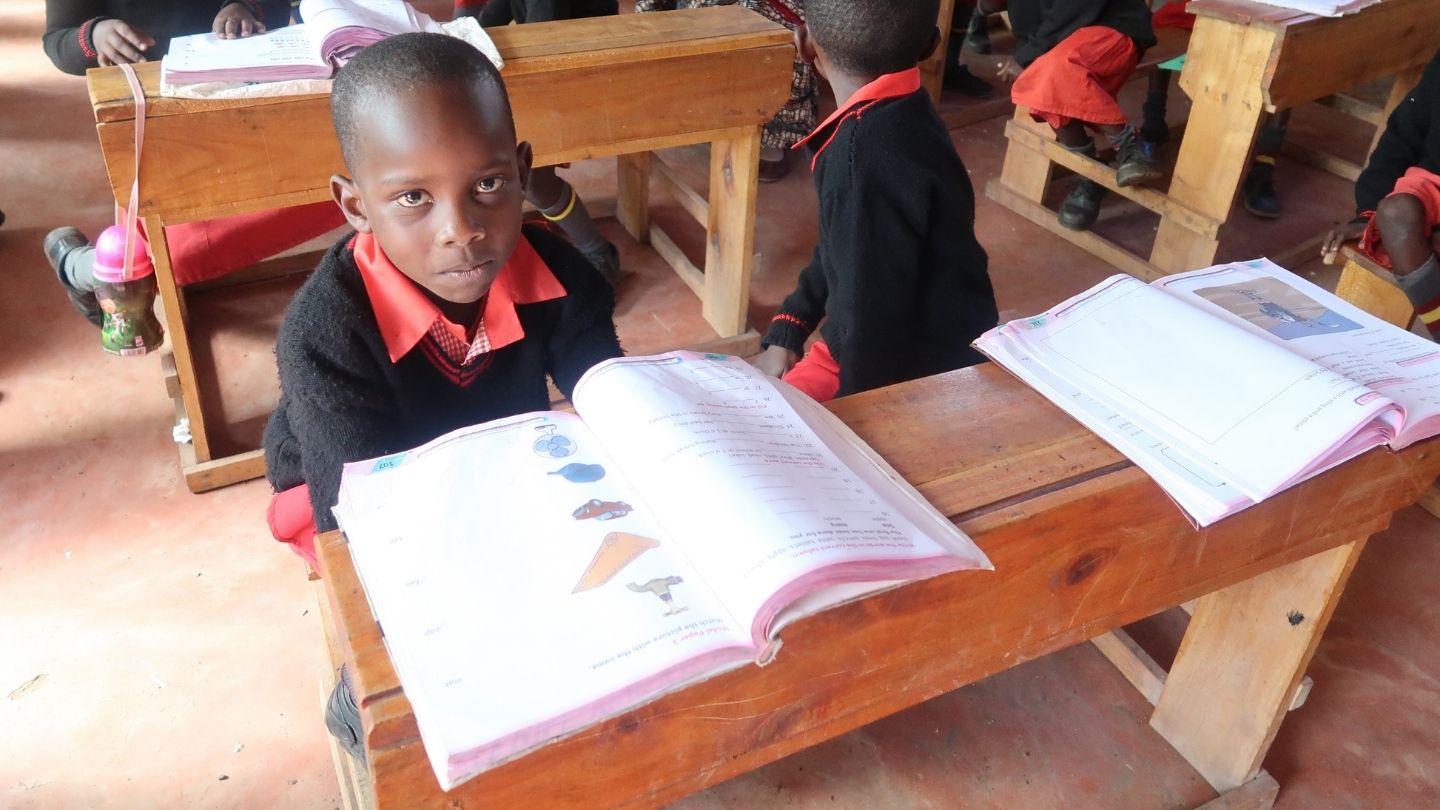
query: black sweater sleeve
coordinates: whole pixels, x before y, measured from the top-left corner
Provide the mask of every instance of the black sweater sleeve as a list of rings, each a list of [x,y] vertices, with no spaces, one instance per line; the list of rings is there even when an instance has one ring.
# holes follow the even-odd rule
[[[1440,105],[1440,54],[1427,65],[1419,83],[1391,115],[1384,131],[1366,167],[1356,181],[1355,194],[1357,214],[1375,210],[1381,199],[1390,194],[1396,182],[1408,169],[1421,163],[1424,153],[1433,110]]]
[[[803,355],[805,342],[825,315],[829,293],[820,249],[817,245],[810,262],[799,274],[797,286],[783,301],[762,342],[762,347],[775,345]]]
[[[82,76],[86,69],[97,65],[91,33],[95,24],[106,17],[107,6],[104,0],[46,0],[46,26],[42,41],[45,52],[57,68],[66,73]]]
[[[584,373],[597,363],[623,355],[613,321],[614,291],[593,266],[568,242],[539,228],[526,228],[526,236],[567,291],[558,320],[546,343],[546,371],[566,399],[572,398],[574,387]]]
[[[1092,25],[1099,21],[1106,7],[1106,3],[1095,0],[1056,0],[1045,10],[1036,28],[1021,39],[1015,51],[1015,59],[1022,67],[1027,66],[1057,45],[1064,37],[1080,28]]]

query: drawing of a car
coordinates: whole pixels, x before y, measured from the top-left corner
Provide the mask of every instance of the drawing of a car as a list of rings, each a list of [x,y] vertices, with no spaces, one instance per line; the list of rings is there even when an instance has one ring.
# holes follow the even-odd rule
[[[633,508],[627,503],[616,501],[603,501],[599,499],[592,499],[574,510],[572,517],[577,520],[593,519],[600,521],[605,521],[625,516],[632,512]]]

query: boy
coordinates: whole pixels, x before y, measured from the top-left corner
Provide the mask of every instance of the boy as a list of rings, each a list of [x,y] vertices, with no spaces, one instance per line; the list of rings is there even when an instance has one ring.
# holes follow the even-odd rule
[[[173,37],[209,32],[226,39],[245,37],[287,24],[291,15],[289,0],[144,0],[47,0],[43,49],[60,71],[81,76],[89,68],[161,59]],[[176,281],[182,285],[210,279],[270,257],[338,227],[344,221],[331,204],[314,204],[287,209],[169,226],[165,233]],[[75,309],[99,328],[104,318],[94,293],[93,246],[78,228],[66,226],[52,230],[43,240],[43,252]]]
[[[1355,195],[1358,215],[1351,223],[1331,234],[1323,251],[1330,256],[1345,242],[1359,237],[1362,251],[1393,272],[1432,337],[1440,341],[1440,52],[1426,67],[1417,86],[1393,112],[1370,160],[1356,182]]]
[[[332,177],[333,196],[355,232],[336,244],[290,303],[276,347],[282,397],[264,436],[268,478],[278,493],[270,509],[272,531],[313,563],[313,532],[336,527],[333,515],[343,463],[410,449],[454,429],[524,412],[549,409],[547,374],[567,397],[582,374],[598,361],[622,355],[612,321],[613,292],[593,267],[570,244],[539,226],[521,228],[522,191],[530,169],[530,146],[517,142],[507,94],[497,71],[483,55],[462,41],[441,35],[417,34],[394,37],[368,47],[342,69],[333,87],[332,112],[349,176]]]
[[[976,364],[984,358],[968,344],[998,321],[985,252],[974,235],[974,196],[971,183],[945,128],[921,86],[917,64],[938,47],[938,0],[916,0],[899,5],[878,0],[808,0],[806,25],[797,30],[798,50],[828,81],[842,104],[804,143],[811,143],[820,217],[818,245],[794,292],[784,300],[762,343],[766,348],[755,364],[764,371],[784,378],[819,401]],[[819,325],[822,337],[797,364],[807,337]]]
[[[600,234],[584,203],[570,184],[559,177],[554,166],[534,168],[525,190],[527,198],[545,218],[563,230],[573,243],[613,286],[619,283],[621,273],[617,247]],[[482,3],[456,2],[456,16],[476,16],[483,27],[546,22],[618,14],[618,0],[490,0]]]
[[[1087,128],[1100,131],[1116,153],[1116,184],[1123,187],[1154,182],[1164,175],[1153,155],[1153,147],[1135,132],[1115,98],[1136,67],[1144,50],[1156,44],[1150,11],[1144,0],[1008,0],[1011,27],[1019,43],[1015,55],[998,62],[998,77],[1012,82],[1013,103],[1028,107],[1034,119],[1047,122],[1054,130],[1058,142],[1067,149],[1094,158],[1100,153]],[[1080,177],[1058,211],[1058,223],[1071,230],[1088,230],[1097,219],[1105,187]],[[1005,5],[1004,0],[979,0],[984,11],[993,12]]]

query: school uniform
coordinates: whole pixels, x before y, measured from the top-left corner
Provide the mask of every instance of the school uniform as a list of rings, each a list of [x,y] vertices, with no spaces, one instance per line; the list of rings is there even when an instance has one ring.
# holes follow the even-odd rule
[[[1018,41],[1014,58],[1025,69],[1012,86],[1012,100],[1018,105],[1026,106],[1034,117],[1058,128],[1074,120],[1100,125],[1123,125],[1128,122],[1115,97],[1134,71],[1143,52],[1156,43],[1149,9],[1142,0],[1014,0],[1008,5],[1012,29]]]
[[[880,77],[857,92],[800,144],[813,147],[812,163],[819,202],[819,240],[810,263],[801,271],[797,288],[783,301],[762,342],[803,354],[807,338],[818,328],[821,338],[785,378],[820,401],[976,364],[984,358],[968,344],[998,321],[985,252],[974,234],[974,192],[947,130],[921,87],[918,68]]]
[[[1424,210],[1425,227],[1432,232],[1440,225],[1440,52],[1425,68],[1418,85],[1393,112],[1371,158],[1356,183],[1355,194],[1358,218],[1370,221],[1360,242],[1362,250],[1383,266],[1390,267],[1390,260],[1374,221],[1374,213],[1382,198],[1406,193],[1419,200]],[[1416,306],[1418,316],[1434,336],[1440,335],[1440,270],[1432,265],[1398,280]]]
[[[614,291],[570,243],[538,226],[525,226],[513,256],[501,270],[481,306],[477,323],[464,327],[449,322],[424,292],[389,261],[372,234],[350,235],[335,245],[296,295],[284,316],[276,351],[282,394],[264,434],[268,480],[277,493],[269,514],[272,532],[314,563],[313,534],[337,526],[330,509],[337,500],[342,464],[410,449],[455,429],[525,412],[549,410],[548,376],[567,398],[583,373],[602,360],[622,356],[613,324]]]
[[[477,16],[482,26],[496,26],[514,23],[522,24],[618,14],[618,0],[456,0],[456,16]]]

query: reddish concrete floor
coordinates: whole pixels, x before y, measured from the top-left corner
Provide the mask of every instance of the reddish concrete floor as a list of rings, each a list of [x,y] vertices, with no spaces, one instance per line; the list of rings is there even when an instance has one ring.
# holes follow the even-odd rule
[[[40,239],[49,228],[71,223],[93,232],[105,223],[111,209],[81,80],[54,72],[39,48],[43,3],[13,0],[0,7],[0,205],[9,217],[0,235],[0,636],[0,808],[143,807],[329,808],[339,802],[319,711],[322,648],[310,588],[296,559],[268,539],[261,518],[269,490],[258,481],[195,497],[181,485],[157,357],[117,361],[100,353],[94,330],[70,312],[39,252]],[[1016,668],[687,799],[681,807],[1187,807],[1211,797],[1203,781],[1147,727],[1148,705],[1087,645]],[[1308,704],[1288,718],[1265,765],[1282,785],[1279,808],[1435,807],[1440,793],[1440,613],[1427,598],[1440,572],[1440,522],[1412,508],[1369,544],[1311,669],[1316,686]],[[196,304],[214,361],[224,372],[219,409],[241,443],[274,401],[270,340],[286,287],[272,284]],[[1109,275],[1111,268],[981,197],[976,226],[989,251],[1000,304],[1007,317],[1038,310]],[[654,256],[605,223],[636,276],[621,289],[620,330],[629,351],[645,352],[712,339],[689,292]],[[803,170],[762,192],[751,322],[763,326],[807,256],[815,228],[813,190]],[[1240,214],[1221,251],[1230,257],[1280,252],[1349,214],[1346,183],[1282,160],[1285,219],[1261,224]],[[953,134],[978,189],[999,170],[1002,121],[994,119]],[[1364,143],[1365,133],[1307,111],[1297,116],[1296,135],[1317,142]],[[1154,220],[1116,205],[1100,226],[1113,239],[1138,246],[1153,234]],[[612,164],[602,161],[578,166],[568,174],[592,200],[613,194]],[[657,214],[695,254],[699,234],[670,206]],[[1144,636],[1158,651],[1173,643],[1174,620],[1161,616]],[[673,157],[687,176],[703,181],[703,150],[683,150]],[[1299,270],[1324,282],[1334,276],[1308,261]]]

